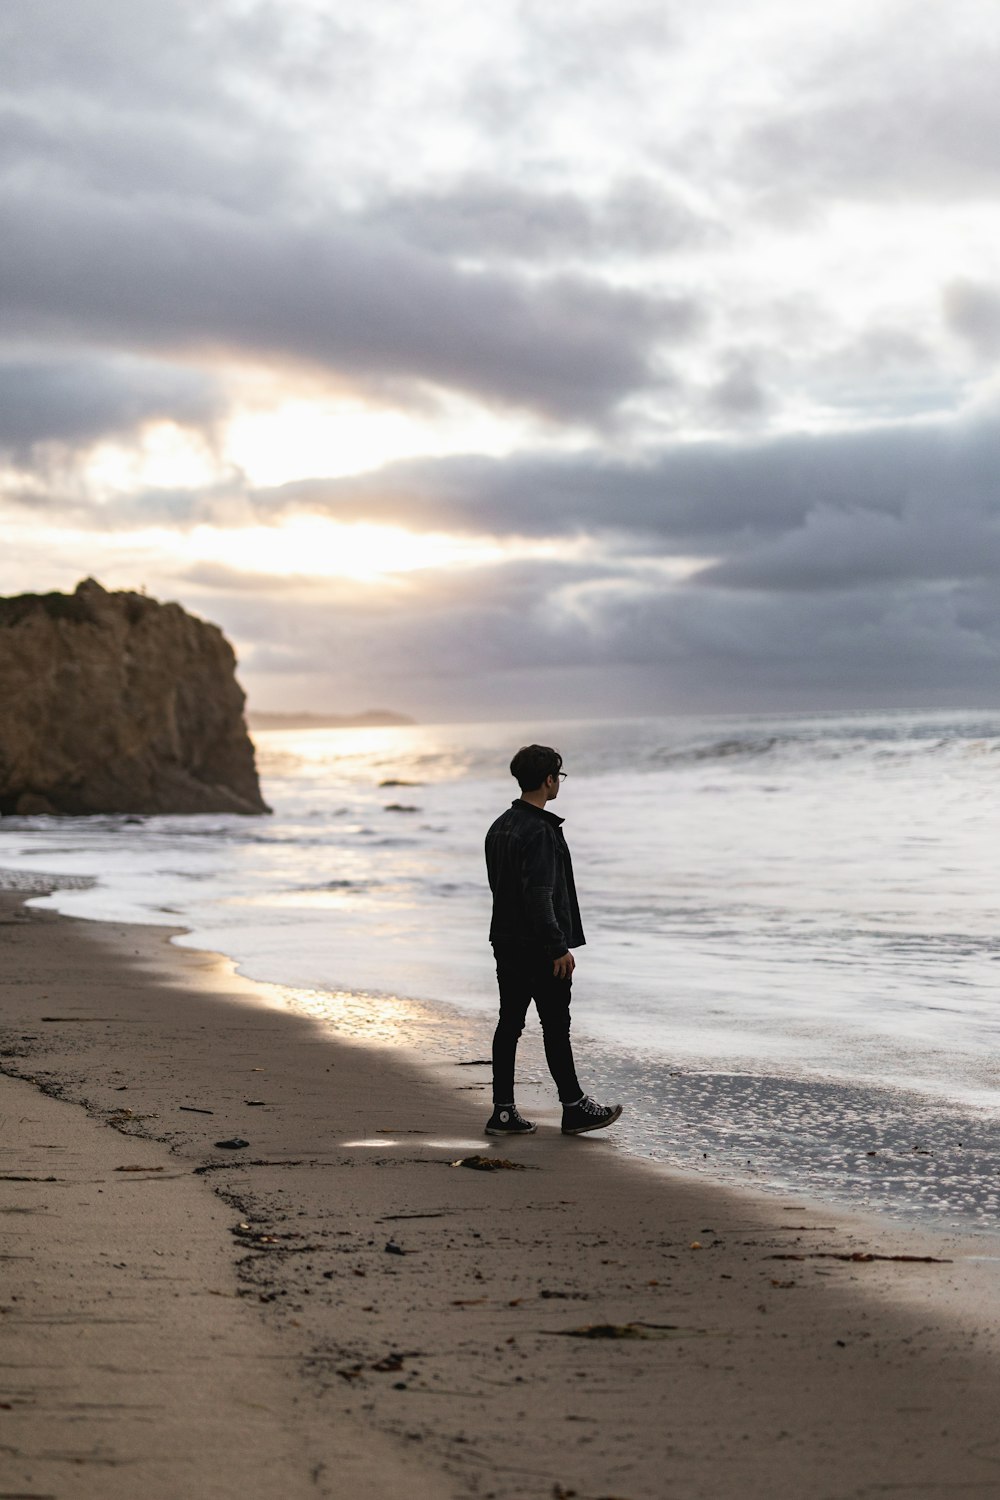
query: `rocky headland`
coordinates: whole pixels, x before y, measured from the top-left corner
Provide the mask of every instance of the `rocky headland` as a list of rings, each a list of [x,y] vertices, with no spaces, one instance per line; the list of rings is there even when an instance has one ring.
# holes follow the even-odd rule
[[[189,813],[266,813],[244,716],[245,696],[235,677],[235,653],[219,628],[186,612],[182,607],[132,592],[109,592],[89,578],[71,594],[24,595],[0,599],[0,814]]]

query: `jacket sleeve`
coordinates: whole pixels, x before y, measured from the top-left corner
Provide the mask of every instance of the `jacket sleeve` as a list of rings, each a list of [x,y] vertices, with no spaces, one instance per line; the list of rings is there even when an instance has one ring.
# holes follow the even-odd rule
[[[555,959],[568,952],[568,944],[555,915],[553,895],[558,876],[558,852],[546,829],[540,827],[524,848],[521,875],[526,914],[533,938],[542,944],[548,956]]]

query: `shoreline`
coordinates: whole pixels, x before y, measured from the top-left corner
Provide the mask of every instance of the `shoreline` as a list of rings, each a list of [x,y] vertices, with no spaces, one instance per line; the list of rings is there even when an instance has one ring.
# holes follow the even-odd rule
[[[374,1051],[270,1002],[267,987],[235,976],[228,960],[169,943],[170,929],[90,923],[23,906],[24,894],[0,897],[6,996],[1,1091],[33,1094],[48,1111],[83,1105],[100,1140],[160,1153],[171,1174],[132,1183],[172,1262],[179,1252],[162,1189],[197,1186],[193,1215],[232,1276],[234,1295],[210,1299],[283,1359],[269,1388],[279,1449],[295,1419],[317,1472],[305,1493],[328,1494],[344,1454],[362,1455],[368,1495],[390,1494],[398,1464],[412,1493],[532,1500],[557,1493],[658,1497],[851,1496],[889,1485],[943,1496],[960,1483],[985,1493],[1000,1480],[990,1388],[1000,1362],[998,1270],[988,1239],[874,1221],[836,1207],[737,1190],[622,1156],[611,1136],[565,1140],[543,1120],[537,1136],[496,1143],[482,1136],[465,1069],[450,1090],[396,1052]],[[51,1411],[20,1399],[5,1416],[18,1446],[37,1453]],[[29,1255],[43,1255],[46,1188],[6,1181],[9,1192],[40,1195],[40,1211],[11,1218]],[[524,1170],[454,1171],[449,1163],[470,1154],[514,1159]],[[30,1149],[11,1122],[21,1105],[5,1110],[7,1162]],[[229,1495],[223,1450],[203,1494]],[[937,1257],[928,1262],[837,1259],[871,1253]],[[129,1296],[155,1304],[155,1282],[139,1278]],[[572,1336],[594,1326],[630,1331],[626,1338]],[[250,1143],[244,1150],[216,1150],[215,1141],[236,1136]]]
[[[258,993],[294,997],[288,1011],[310,1017],[346,1045],[383,1047],[438,1086],[448,1088],[456,1050],[488,1051],[496,1014],[460,1008],[455,1002],[416,998],[377,988],[362,990],[323,989],[247,973],[247,962],[203,943],[194,927],[154,927],[171,946],[199,953],[226,966],[235,984],[245,984]],[[868,1178],[866,1197],[856,1198],[825,1183],[813,1188],[794,1176],[782,1183],[767,1175],[774,1167],[741,1173],[733,1160],[695,1150],[708,1164],[647,1148],[648,1142],[630,1140],[628,1111],[611,1134],[622,1156],[648,1170],[753,1198],[791,1198],[804,1212],[829,1213],[886,1229],[985,1242],[1000,1251],[1000,1218],[993,1209],[992,1221],[967,1209],[916,1201],[914,1180],[894,1198],[886,1194],[877,1178]],[[944,1128],[969,1140],[979,1121],[995,1118],[996,1108],[978,1100],[965,1102],[900,1081],[881,1083],[865,1078],[862,1088],[899,1103],[900,1114],[910,1111],[912,1137],[933,1140],[933,1149],[912,1146],[914,1155],[939,1155],[942,1118],[950,1116]],[[518,1101],[527,1117],[557,1116],[540,1030],[531,1014],[518,1049]],[[847,1077],[812,1076],[761,1069],[744,1074],[760,1089],[786,1091],[797,1084],[828,1098],[856,1087]],[[573,1027],[580,1073],[589,1076],[593,1059],[607,1072],[603,1038],[587,1030],[585,1005],[578,1005]],[[693,1063],[682,1054],[670,1076],[680,1084],[713,1076],[714,1066],[701,1057]],[[906,1162],[875,1133],[868,1157]],[[628,1086],[604,1083],[595,1090],[603,1099],[628,1098]],[[488,1070],[483,1084],[482,1124],[491,1111]],[[359,1027],[356,1017],[365,1004],[380,1012]],[[432,1061],[420,1056],[420,1046],[428,1043],[440,1053]],[[933,1133],[928,1138],[927,1113],[933,1112]],[[741,1160],[744,1147],[731,1149]]]
[[[691,1032],[670,1022],[644,1048],[591,1017],[595,975],[588,973],[574,1009],[574,1028],[587,1087],[595,1096],[631,1101],[615,1133],[616,1140],[633,1158],[741,1191],[760,1192],[837,1205],[838,1211],[935,1232],[1000,1235],[1000,1189],[994,1166],[1000,1146],[1000,1122],[987,1069],[975,1097],[900,1074],[846,1073],[840,1068],[786,1065],[764,1037],[761,1049],[719,1054],[710,1043],[693,1048]],[[379,1026],[365,1013],[356,1029],[362,1041],[372,1034],[419,1058],[463,1047],[477,1051],[487,1044],[495,1012],[495,982],[488,996],[482,986],[489,969],[480,953],[465,956],[477,1001],[461,1000],[447,989],[454,976],[446,974],[444,999],[430,974],[423,985],[408,986],[387,960],[373,966],[368,951],[380,952],[377,940],[356,945],[343,972],[341,939],[314,927],[303,932],[297,949],[256,952],[239,943],[240,929],[206,927],[196,913],[162,906],[168,924],[125,906],[117,916],[59,895],[61,887],[94,886],[94,877],[49,875],[13,870],[0,874],[48,910],[81,920],[155,927],[176,946],[227,955],[238,977],[287,995],[305,1014],[332,1021],[338,1034],[368,1008],[379,1011]],[[547,1105],[547,1076],[537,1027],[529,1024],[520,1048],[522,1106],[530,1115]],[[786,1128],[794,1131],[795,1153],[786,1151]],[[532,1075],[543,1085],[532,1090]]]
[[[47,907],[38,909],[70,921],[153,933],[176,951],[196,953],[224,968],[234,986],[246,985],[251,993],[281,998],[280,1008],[312,1020],[343,1044],[384,1048],[436,1085],[449,1088],[456,1046],[474,1052],[488,1048],[494,1017],[458,1007],[455,1002],[416,998],[377,988],[360,990],[325,989],[247,973],[248,962],[205,943],[195,927],[81,916]],[[741,1195],[793,1198],[802,1211],[836,1213],[841,1217],[896,1231],[982,1241],[1000,1251],[1000,1218],[991,1223],[966,1210],[916,1202],[912,1191],[878,1201],[880,1182],[868,1180],[868,1196],[856,1200],[844,1192],[806,1187],[795,1177],[782,1184],[762,1173],[742,1173],[729,1161],[702,1151],[707,1166],[645,1149],[645,1143],[630,1141],[628,1111],[612,1137],[626,1158],[644,1168]],[[974,1100],[963,1109],[961,1101],[899,1081],[880,1084],[865,1079],[863,1086],[912,1108],[913,1135],[926,1136],[925,1110],[954,1115],[949,1127],[966,1137],[975,1131],[975,1120],[991,1118],[996,1111]],[[552,1087],[545,1062],[541,1033],[529,1022],[518,1050],[518,1091],[525,1112],[532,1118],[552,1111]],[[797,1083],[833,1096],[852,1087],[850,1080],[841,1076],[804,1079],[797,1073],[752,1071],[746,1075],[760,1088],[786,1090]],[[586,1031],[586,1012],[581,1007],[573,1028],[585,1070],[587,1049],[601,1056],[602,1038]],[[1,888],[0,895],[29,902],[55,893],[50,876],[41,876],[34,887]],[[708,1065],[683,1066],[671,1076],[679,1083],[713,1075]],[[893,1148],[872,1134],[869,1157],[891,1157]],[[440,1053],[432,1062],[418,1055],[420,1046],[428,1043]],[[483,1121],[490,1111],[488,1081],[477,1086],[484,1092]],[[934,1151],[911,1148],[916,1155],[937,1155],[941,1144]],[[364,1006],[370,1006],[377,1014],[358,1018]],[[603,1089],[602,1097],[616,1095],[613,1084]]]

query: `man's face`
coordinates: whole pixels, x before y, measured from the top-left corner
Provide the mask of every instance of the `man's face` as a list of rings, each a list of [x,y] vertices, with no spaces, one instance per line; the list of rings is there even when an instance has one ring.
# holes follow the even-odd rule
[[[551,775],[546,778],[545,786],[547,795],[547,800],[554,800],[558,795],[561,785],[561,781],[559,775]]]

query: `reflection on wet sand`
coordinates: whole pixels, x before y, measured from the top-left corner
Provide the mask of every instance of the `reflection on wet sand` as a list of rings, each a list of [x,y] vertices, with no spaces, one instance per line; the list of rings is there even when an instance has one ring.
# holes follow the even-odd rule
[[[463,1139],[426,1138],[421,1133],[416,1132],[420,1137],[419,1141],[380,1136],[344,1141],[339,1144],[345,1149],[364,1148],[384,1148],[402,1146],[412,1147],[417,1144],[423,1147],[450,1151],[457,1150],[473,1150],[485,1152],[491,1148],[491,1143],[485,1143],[477,1138],[469,1140]]]
[[[453,1020],[448,1013],[434,1010],[418,1001],[369,992],[330,991],[326,992],[274,985],[270,987],[277,1002],[286,1008],[307,1015],[329,1027],[339,1038],[386,1046],[420,1050],[432,1035],[437,1039],[438,1051],[452,1038]]]

